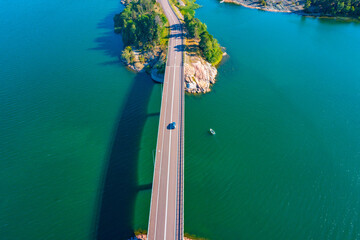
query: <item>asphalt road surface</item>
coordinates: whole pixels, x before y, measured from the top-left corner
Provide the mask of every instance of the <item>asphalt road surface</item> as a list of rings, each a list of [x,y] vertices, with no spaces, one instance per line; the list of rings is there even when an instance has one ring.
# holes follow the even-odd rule
[[[183,32],[181,24],[178,18],[169,4],[168,0],[157,0],[161,5],[170,24],[170,35],[166,69],[164,82],[156,151],[156,156],[152,190],[148,232],[148,240],[164,240],[183,239],[183,180],[184,127],[184,79],[183,56]],[[176,122],[176,128],[172,129],[169,124],[173,122]]]

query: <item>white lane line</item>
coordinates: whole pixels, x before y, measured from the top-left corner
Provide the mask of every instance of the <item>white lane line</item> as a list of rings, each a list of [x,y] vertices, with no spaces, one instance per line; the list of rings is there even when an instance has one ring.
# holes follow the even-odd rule
[[[159,197],[160,191],[159,191],[161,184],[161,174],[163,155],[161,151],[160,156],[160,168],[159,173],[158,188],[158,192],[157,203],[155,221],[155,225],[154,240],[156,239],[157,221],[158,215]],[[168,94],[167,94],[165,100],[166,103],[165,107],[164,116],[164,122],[165,126],[163,127],[162,142],[161,150],[163,150],[165,129],[166,129],[166,119],[167,101]],[[169,83],[169,81],[168,81],[166,93],[167,93],[168,93]],[[171,46],[172,40],[169,45],[170,48]],[[170,13],[170,16],[172,19],[174,21],[171,15]],[[169,51],[169,55],[170,57],[170,53]],[[176,59],[176,55],[175,53],[175,57]],[[170,137],[171,139],[171,135],[170,133]]]
[[[181,144],[181,140],[179,136],[179,133],[181,136],[182,126],[182,120],[179,119],[182,117],[182,115],[180,112],[179,116],[180,118],[178,118],[179,126],[177,133],[177,138],[179,141],[177,145],[177,152],[176,171],[176,185],[175,204],[175,216],[174,214],[175,221],[174,219],[175,224],[174,239],[176,239],[177,235],[177,230],[176,232],[177,227],[177,223],[178,215],[177,216],[178,211],[177,206],[178,206],[177,202],[178,198],[178,191],[181,190],[177,188],[180,187],[178,179],[179,177],[179,161],[181,161],[181,157],[179,160],[179,144]],[[180,98],[179,105],[179,111],[182,111],[181,104],[181,100],[182,96],[181,94],[182,80],[181,75],[182,77],[181,70],[179,71],[180,75],[179,79],[180,79],[179,83],[180,95],[179,93]]]
[[[168,200],[169,178],[170,170],[169,172],[170,166],[171,145],[171,133],[170,131],[169,140],[169,156],[168,171],[167,182],[166,203],[166,214],[164,234],[164,239],[166,240],[166,230],[167,218]],[[161,183],[160,179],[161,173],[163,155],[161,151],[160,160],[160,168],[158,184],[158,194],[156,211],[155,222],[155,229],[154,240],[156,239],[157,221],[158,214],[159,196],[160,191],[159,190]],[[170,67],[174,67],[173,89],[172,94],[171,115],[171,120],[172,122],[173,108],[174,89],[175,87],[175,73],[176,67],[180,67],[176,65],[176,51],[175,53],[175,65],[173,66],[167,66]],[[166,128],[166,119],[167,99],[167,95],[165,99],[166,103],[164,115],[164,120],[165,126]],[[165,128],[163,128],[162,146],[161,149],[163,149],[164,141]],[[173,22],[176,22],[173,17],[171,13],[169,15]],[[166,92],[168,92],[169,85],[169,81],[168,80],[167,88]],[[177,37],[175,37],[175,47],[177,43]],[[173,42],[172,39],[169,47],[173,47],[171,43]],[[178,30],[176,26],[174,31],[172,32],[174,32]]]
[[[166,240],[167,225],[168,213],[168,206],[169,188],[169,182],[170,170],[171,158],[170,160],[171,152],[171,139],[172,133],[170,129],[169,138],[169,149],[168,164],[167,181],[166,198],[166,202],[165,219],[164,238],[164,240]],[[175,80],[175,74],[176,70],[174,67],[173,84],[172,94],[171,113],[171,122],[173,118],[173,104],[174,98]],[[174,61],[176,62],[176,55],[175,53]],[[177,41],[177,39],[176,38],[175,41],[175,45]]]
[[[183,101],[183,95],[182,95],[184,87],[183,71],[182,64],[184,56],[182,52],[180,52],[181,59],[179,75],[180,80],[179,83],[179,92],[180,90],[179,97],[180,95],[179,107],[180,115],[179,115],[181,119],[179,120],[180,124],[179,133],[180,136],[178,136],[179,142],[178,147],[178,151],[180,151],[180,154],[178,154],[177,171],[177,187],[180,189],[177,189],[177,193],[175,203],[178,208],[179,206],[175,215],[175,224],[176,222],[175,234],[177,234],[176,229],[178,229],[179,233],[179,235],[175,235],[175,240],[177,236],[182,236],[181,231],[181,224],[180,215],[182,199],[182,187],[183,183],[182,180],[183,172],[181,166],[182,168],[182,159],[183,155],[182,151],[183,147],[182,145],[183,121],[184,121],[183,116],[183,111],[182,113],[183,107],[182,103],[183,105],[182,99]],[[183,38],[181,34],[180,41],[181,45],[184,45]],[[182,34],[183,32],[182,27],[180,27],[180,33]],[[179,221],[177,224],[177,220]]]
[[[159,201],[160,185],[161,181],[160,180],[162,165],[162,154],[163,156],[162,150],[160,153],[160,165],[158,181],[158,186],[157,203],[156,210],[155,221],[155,225],[154,240],[156,239],[157,222],[158,212]],[[166,125],[166,118],[167,102],[167,95],[169,86],[169,82],[167,85],[167,87],[165,93],[166,94],[165,101],[164,119],[164,122],[165,126],[163,127],[162,142],[161,151],[162,149],[163,150],[164,141],[164,137]]]
[[[167,181],[166,198],[166,202],[165,219],[164,238],[166,240],[167,223],[168,215],[168,207],[169,189],[169,179],[170,175],[171,155],[171,137],[172,135],[170,131],[169,140],[169,147],[168,164]],[[175,70],[174,68],[173,83],[172,95],[171,114],[171,120],[173,116],[173,102],[174,98],[175,80]]]

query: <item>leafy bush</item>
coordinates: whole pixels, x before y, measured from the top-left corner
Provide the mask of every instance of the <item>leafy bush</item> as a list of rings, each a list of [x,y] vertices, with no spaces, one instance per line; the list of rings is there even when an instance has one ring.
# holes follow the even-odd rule
[[[129,46],[127,46],[123,51],[121,56],[128,64],[132,64],[134,62],[135,58],[134,52],[133,52],[131,47]]]
[[[157,73],[162,74],[164,74],[166,69],[166,62],[162,61],[160,63],[156,65]]]
[[[210,34],[206,31],[201,34],[201,37],[199,46],[202,51],[203,55],[207,61],[213,64],[216,64],[220,62],[222,58],[222,54],[223,54],[220,46],[216,39]]]

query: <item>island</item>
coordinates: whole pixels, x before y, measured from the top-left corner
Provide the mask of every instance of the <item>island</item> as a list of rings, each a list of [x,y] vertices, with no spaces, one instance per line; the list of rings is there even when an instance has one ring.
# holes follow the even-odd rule
[[[168,39],[169,39],[169,24],[160,5],[154,0],[121,0],[125,7],[122,12],[114,16],[114,29],[115,33],[121,34],[124,45],[125,46],[121,56],[121,59],[128,68],[134,71],[139,72],[144,71],[150,74],[153,80],[159,82],[163,81],[166,63]],[[221,61],[224,54],[223,50],[216,39],[208,32],[206,24],[202,23],[199,19],[195,17],[195,10],[200,7],[194,0],[172,0],[170,2],[175,12],[183,24],[186,33],[185,44],[185,60],[184,64],[185,90],[190,93],[206,93],[211,91],[211,87],[215,82],[217,71],[216,67]]]
[[[360,0],[222,0],[221,2],[233,3],[249,8],[253,8],[266,11],[279,12],[294,13],[307,16],[326,17],[347,17],[360,20]]]

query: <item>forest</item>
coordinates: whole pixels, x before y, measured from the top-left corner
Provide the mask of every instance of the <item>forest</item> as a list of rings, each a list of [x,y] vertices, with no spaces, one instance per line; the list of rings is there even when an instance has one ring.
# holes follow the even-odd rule
[[[359,18],[360,16],[360,0],[307,0],[305,6],[305,12],[314,13],[318,13],[326,15],[336,16],[353,17]]]
[[[129,2],[123,12],[114,16],[114,22],[115,32],[122,34],[123,41],[126,46],[133,45],[137,47],[150,48],[161,44],[165,45],[167,43],[166,39],[168,30],[166,26],[167,24],[167,20],[165,16],[162,12],[160,7],[155,0],[138,0]]]
[[[122,38],[125,46],[133,46],[144,50],[151,49],[156,46],[166,46],[168,39],[168,22],[159,5],[155,0],[136,0],[132,1],[128,1],[124,11],[114,16],[114,31],[122,35]],[[200,54],[209,62],[215,65],[221,61],[223,53],[219,44],[215,38],[208,32],[205,24],[195,17],[195,9],[199,7],[194,0],[185,0],[186,6],[178,6],[181,12],[184,16],[185,28],[186,28],[190,38],[196,39],[199,43]],[[131,59],[133,59],[131,47],[127,47],[123,53],[123,57],[131,62]],[[178,5],[177,1],[174,3]]]

